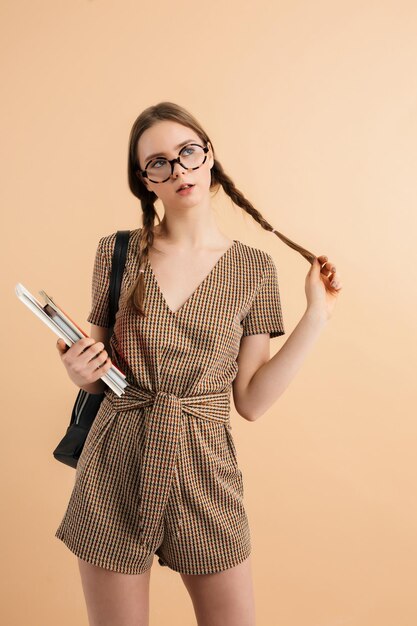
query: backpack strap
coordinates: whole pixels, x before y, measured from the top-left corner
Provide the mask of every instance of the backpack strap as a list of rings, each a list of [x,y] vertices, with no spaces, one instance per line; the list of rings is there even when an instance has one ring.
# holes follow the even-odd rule
[[[119,301],[121,286],[125,265],[130,234],[131,230],[118,230],[116,234],[116,240],[113,254],[110,280],[109,307],[109,317],[111,329],[113,328],[117,311],[119,307]]]

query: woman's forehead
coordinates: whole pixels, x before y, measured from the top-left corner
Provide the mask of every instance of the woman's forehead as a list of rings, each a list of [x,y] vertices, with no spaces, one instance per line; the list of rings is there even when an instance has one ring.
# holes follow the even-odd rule
[[[161,122],[147,129],[141,136],[138,143],[138,149],[140,153],[145,159],[149,158],[155,153],[162,154],[170,152],[174,152],[181,148],[181,146],[191,141],[201,141],[198,135],[190,128],[174,122],[166,123]]]

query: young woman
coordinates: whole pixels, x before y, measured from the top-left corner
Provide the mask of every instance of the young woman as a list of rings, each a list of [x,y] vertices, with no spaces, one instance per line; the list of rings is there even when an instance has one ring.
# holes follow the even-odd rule
[[[179,573],[191,598],[199,626],[255,626],[255,611],[252,585],[250,530],[244,504],[243,480],[231,431],[230,418],[230,395],[239,414],[249,422],[257,419],[274,404],[293,379],[333,311],[341,283],[334,266],[325,256],[315,257],[277,232],[236,188],[215,157],[212,142],[193,116],[174,103],[164,102],[146,109],[135,121],[130,136],[128,175],[131,192],[141,200],[143,226],[131,232],[119,306],[113,333],[109,327],[109,277],[116,232],[99,239],[92,280],[91,338],[83,338],[69,349],[58,342],[61,358],[73,383],[87,391],[106,394],[88,436],[78,463],[74,487],[66,512],[56,534],[77,556],[91,626],[148,626],[150,573],[153,559]],[[218,230],[211,204],[211,191],[221,187],[238,206],[312,262],[305,281],[307,307],[300,321],[279,352],[270,359],[269,339],[285,334],[276,267],[270,254],[228,237]],[[99,379],[114,362],[126,375],[128,386],[120,399]],[[154,208],[157,198],[164,204],[164,218],[160,221]]]

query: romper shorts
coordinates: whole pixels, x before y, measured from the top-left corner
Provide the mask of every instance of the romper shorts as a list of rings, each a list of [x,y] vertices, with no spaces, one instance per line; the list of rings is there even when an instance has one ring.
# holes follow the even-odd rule
[[[154,555],[158,555],[158,563],[185,574],[208,574],[231,568],[246,559],[251,551],[250,529],[243,501],[243,477],[238,465],[230,424],[230,392],[180,398],[164,391],[152,392],[129,384],[120,398],[108,388],[88,435],[77,465],[75,482],[65,515],[55,534],[74,553],[87,562],[118,572],[132,574],[142,573],[152,566]]]

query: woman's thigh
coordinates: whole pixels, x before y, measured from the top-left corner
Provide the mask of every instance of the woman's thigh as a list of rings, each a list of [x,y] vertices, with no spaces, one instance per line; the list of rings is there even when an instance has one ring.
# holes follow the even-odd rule
[[[248,626],[255,626],[255,610],[251,564],[251,556],[235,567],[213,574],[195,575],[181,574],[182,579],[190,595],[199,626]]]
[[[151,568],[141,574],[135,575],[119,573],[96,566],[78,558],[78,563],[90,626],[141,626],[149,626],[149,589]]]

